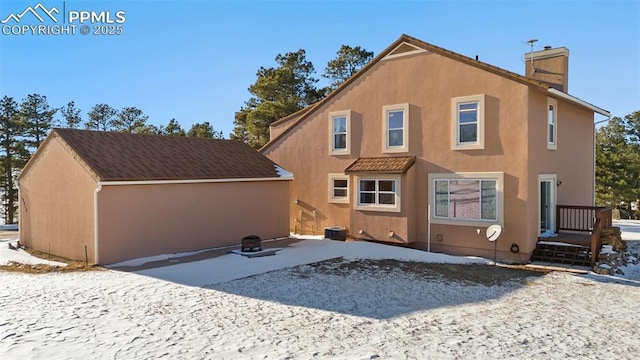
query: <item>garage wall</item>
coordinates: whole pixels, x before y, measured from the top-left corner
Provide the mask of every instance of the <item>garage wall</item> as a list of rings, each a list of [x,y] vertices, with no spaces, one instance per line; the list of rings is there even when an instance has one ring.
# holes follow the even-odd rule
[[[104,185],[98,196],[99,232],[99,263],[107,264],[134,258],[171,253],[190,251],[222,246],[239,244],[242,237],[253,234],[265,239],[289,236],[289,181],[260,181],[253,182],[144,185]]]
[[[27,246],[36,250],[78,260],[85,260],[85,245],[87,249],[89,263],[94,263],[94,233],[93,228],[94,218],[93,199],[96,183],[85,169],[72,156],[71,151],[66,148],[58,137],[54,137],[42,145],[20,178],[20,241]]]

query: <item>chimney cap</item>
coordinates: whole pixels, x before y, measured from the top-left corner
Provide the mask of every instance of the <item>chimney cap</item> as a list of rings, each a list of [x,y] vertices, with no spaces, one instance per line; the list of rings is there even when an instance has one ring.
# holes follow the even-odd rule
[[[544,50],[548,50],[552,49],[552,47],[548,45],[546,45],[545,47],[544,45]]]

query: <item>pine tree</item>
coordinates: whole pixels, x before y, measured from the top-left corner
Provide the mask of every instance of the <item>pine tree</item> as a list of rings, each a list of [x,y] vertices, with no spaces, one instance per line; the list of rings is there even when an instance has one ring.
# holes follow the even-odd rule
[[[308,106],[324,97],[325,91],[314,86],[318,80],[313,77],[315,71],[312,63],[306,60],[306,52],[301,49],[295,52],[290,52],[283,55],[278,54],[275,59],[278,66],[268,68],[262,67],[257,71],[257,81],[248,88],[252,96],[235,116],[232,138],[242,140],[254,148],[259,148],[269,141],[269,126],[273,122],[296,111]]]
[[[640,200],[640,142],[634,140],[634,126],[635,118],[632,113],[624,118],[616,117],[612,118],[607,125],[600,128],[596,134],[596,201],[598,205],[618,208],[623,207],[626,212],[630,211],[630,203]],[[635,114],[640,115],[637,111]]]
[[[194,123],[187,133],[187,136],[192,137],[207,138],[222,139],[225,137],[221,131],[215,131],[209,122],[204,122],[202,123]]]
[[[23,121],[27,144],[33,150],[37,149],[45,138],[48,132],[51,128],[53,124],[53,116],[59,110],[50,107],[45,96],[37,94],[30,94],[23,101],[20,107],[20,116]]]
[[[157,133],[157,129],[148,127],[146,123],[149,117],[143,113],[143,111],[134,107],[126,107],[117,112],[116,118],[112,122],[112,127],[114,131],[133,133],[153,133],[153,132]]]
[[[323,75],[322,76],[331,80],[330,90],[334,90],[346,80],[357,72],[373,58],[374,53],[367,51],[359,46],[353,47],[353,48],[347,45],[342,45],[340,49],[338,50],[336,58],[328,62],[327,66]]]
[[[101,131],[109,131],[113,130],[113,123],[114,119],[118,113],[117,110],[106,104],[96,104],[91,110],[88,114],[88,119],[85,125],[86,129]]]
[[[170,119],[167,125],[164,129],[163,134],[171,136],[186,136],[186,134],[184,130],[175,118],[171,118],[173,119]]]
[[[10,224],[14,222],[18,204],[16,183],[15,179],[18,171],[24,164],[28,155],[23,138],[24,134],[24,124],[19,112],[19,106],[13,98],[5,96],[0,101],[0,161],[2,164],[2,174],[0,174],[0,190],[2,193],[2,202],[5,222]]]
[[[63,120],[61,125],[67,128],[77,128],[80,124],[82,122],[81,111],[80,109],[76,109],[74,101],[70,101],[67,105],[62,107],[60,110]]]

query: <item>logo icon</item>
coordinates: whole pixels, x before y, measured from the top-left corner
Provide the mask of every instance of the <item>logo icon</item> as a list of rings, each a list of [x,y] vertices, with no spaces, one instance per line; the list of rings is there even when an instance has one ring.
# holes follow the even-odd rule
[[[21,13],[17,15],[13,13],[8,16],[4,20],[0,21],[3,24],[7,23],[11,20],[15,21],[16,23],[20,23],[21,19],[29,13],[36,17],[41,23],[45,23],[44,15],[48,16],[52,20],[57,23],[58,21],[56,17],[52,14],[59,14],[59,10],[55,7],[52,7],[49,11],[45,6],[38,2],[37,5],[28,7]],[[42,15],[37,11],[39,10],[43,13]]]

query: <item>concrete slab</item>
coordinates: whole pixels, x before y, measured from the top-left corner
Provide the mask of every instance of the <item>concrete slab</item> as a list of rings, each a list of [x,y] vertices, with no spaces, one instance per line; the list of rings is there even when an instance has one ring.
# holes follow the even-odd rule
[[[260,251],[250,252],[244,252],[240,250],[231,250],[230,253],[232,253],[236,254],[250,258],[267,256],[271,256],[275,255],[277,251],[282,250],[278,248],[274,249],[264,249]]]

